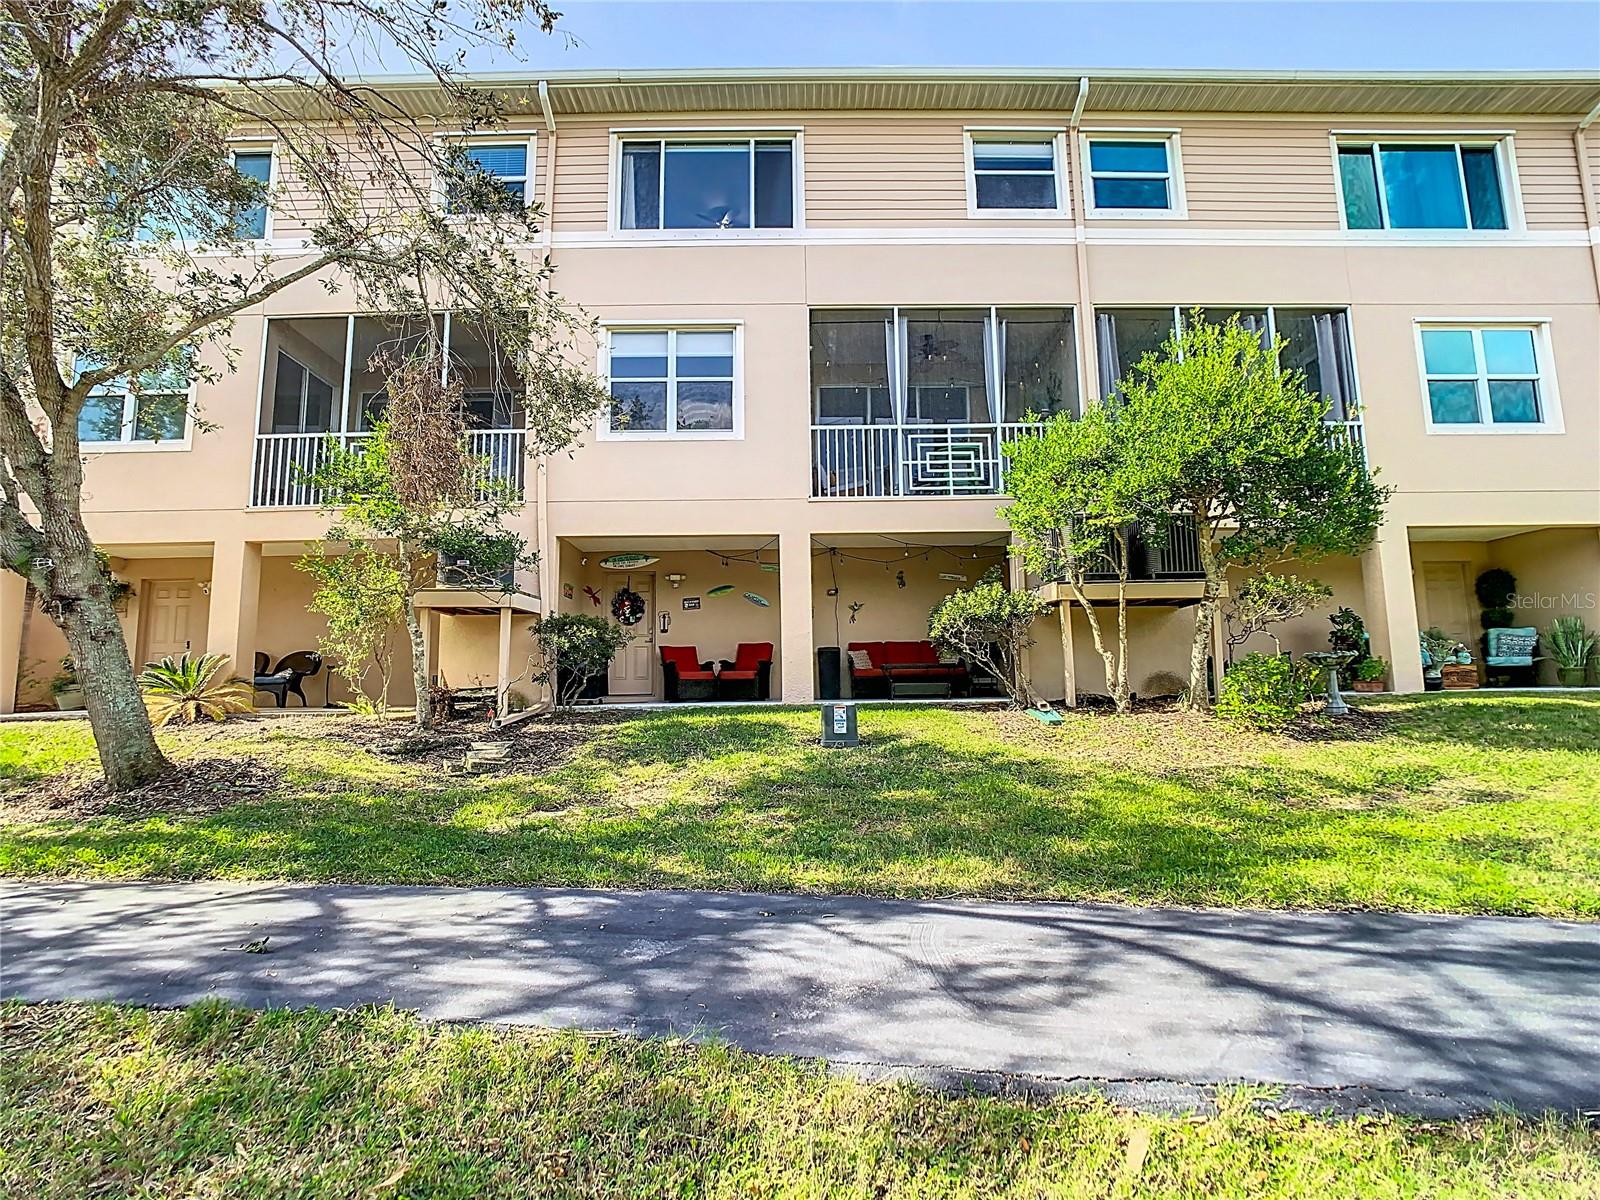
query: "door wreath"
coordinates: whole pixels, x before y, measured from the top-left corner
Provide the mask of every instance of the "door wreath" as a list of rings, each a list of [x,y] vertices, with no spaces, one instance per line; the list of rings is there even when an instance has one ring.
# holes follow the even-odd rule
[[[611,607],[612,616],[623,626],[634,626],[644,618],[646,605],[643,596],[624,586],[614,596]]]

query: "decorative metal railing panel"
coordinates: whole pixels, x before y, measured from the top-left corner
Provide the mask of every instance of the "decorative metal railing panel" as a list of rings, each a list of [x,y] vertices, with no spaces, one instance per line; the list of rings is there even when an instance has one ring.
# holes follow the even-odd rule
[[[354,445],[369,435],[365,433],[273,433],[256,435],[249,504],[255,508],[316,507],[325,502],[322,490],[307,480],[327,461],[330,444]],[[526,436],[522,429],[480,429],[468,431],[468,449],[474,460],[474,484],[481,499],[496,493],[516,502],[524,498],[526,481]]]
[[[1003,445],[1039,430],[1035,424],[969,423],[909,425],[813,425],[813,496],[824,498],[904,498],[1003,494],[1006,463]]]

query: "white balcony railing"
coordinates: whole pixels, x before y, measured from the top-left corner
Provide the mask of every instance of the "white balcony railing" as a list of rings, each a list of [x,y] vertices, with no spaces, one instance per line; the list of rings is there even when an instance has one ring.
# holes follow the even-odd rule
[[[1018,423],[971,423],[944,425],[812,425],[813,496],[821,498],[899,498],[991,495],[1004,493],[1007,461],[1002,449],[1005,444],[1040,431],[1041,425]],[[1361,420],[1328,422],[1330,436],[1337,442],[1347,442],[1366,451]]]
[[[1003,493],[1006,460],[1001,448],[1007,443],[1038,431],[1040,425],[1015,423],[970,423],[907,425],[813,425],[813,496],[833,498],[879,498],[993,495]]]
[[[322,491],[306,479],[326,462],[330,441],[349,446],[368,436],[364,433],[317,433],[257,433],[250,491],[250,507],[316,507],[324,502]],[[502,487],[510,500],[517,501],[523,499],[526,479],[526,444],[524,429],[482,429],[468,431],[469,451],[475,462],[475,479],[480,495],[487,495],[492,486]]]

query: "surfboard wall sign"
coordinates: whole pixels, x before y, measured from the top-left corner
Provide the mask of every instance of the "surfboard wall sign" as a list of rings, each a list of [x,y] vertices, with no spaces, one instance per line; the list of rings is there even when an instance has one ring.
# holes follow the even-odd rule
[[[659,562],[659,557],[640,553],[621,553],[602,558],[599,565],[604,569],[618,571],[633,570]]]
[[[743,592],[743,598],[754,605],[765,608],[770,607],[769,601],[760,595],[752,592]]]
[[[724,584],[712,587],[706,591],[706,595],[716,597],[731,594],[735,589],[733,585],[729,584]]]

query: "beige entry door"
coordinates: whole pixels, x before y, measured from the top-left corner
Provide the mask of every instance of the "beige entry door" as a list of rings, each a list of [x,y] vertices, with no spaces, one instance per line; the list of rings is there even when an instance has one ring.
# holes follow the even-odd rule
[[[190,650],[197,586],[194,580],[170,580],[147,582],[145,596],[146,620],[145,661],[158,661],[165,657],[177,657]]]
[[[1471,645],[1472,622],[1466,584],[1466,564],[1461,562],[1435,562],[1424,564],[1422,569],[1426,612],[1424,619],[1428,626],[1437,626],[1454,638],[1466,644]]]
[[[608,577],[603,594],[608,613],[617,593],[625,587],[638,594],[644,601],[644,611],[639,621],[623,628],[630,636],[627,644],[613,660],[609,672],[608,692],[614,696],[645,697],[654,695],[655,655],[654,574],[618,574]]]

